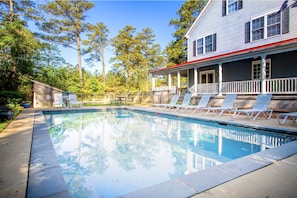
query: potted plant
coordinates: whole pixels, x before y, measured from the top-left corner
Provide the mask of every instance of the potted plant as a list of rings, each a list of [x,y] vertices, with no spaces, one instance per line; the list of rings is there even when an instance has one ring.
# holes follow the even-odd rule
[[[26,101],[22,101],[21,105],[25,108],[29,108],[31,104],[30,102]]]

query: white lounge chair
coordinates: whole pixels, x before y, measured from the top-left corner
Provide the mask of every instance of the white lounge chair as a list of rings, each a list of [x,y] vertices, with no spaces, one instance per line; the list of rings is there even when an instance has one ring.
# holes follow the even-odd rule
[[[288,118],[291,118],[289,117],[293,118],[293,121],[297,123],[297,112],[290,112],[288,113],[279,113],[277,116],[277,117],[279,124],[284,124]],[[282,116],[283,118],[281,121]]]
[[[177,104],[179,98],[179,94],[176,94],[172,96],[170,103],[166,104],[153,104],[153,106],[157,107],[172,108],[172,106]]]
[[[69,101],[69,105],[71,108],[75,105],[78,105],[76,106],[82,107],[83,105],[83,103],[78,101],[77,102],[77,98],[75,94],[69,94],[69,98],[68,96]]]
[[[183,104],[178,105],[178,104],[172,106],[172,108],[176,108],[176,111],[180,109],[184,108],[184,109],[190,104],[192,96],[192,93],[186,93],[184,96],[182,103]]]
[[[206,113],[212,112],[216,114],[217,116],[221,116],[225,111],[229,111],[227,112],[231,113],[231,110],[234,109],[234,105],[237,95],[238,94],[227,94],[223,102],[221,107],[209,107],[203,108],[203,110],[207,110]]]
[[[62,93],[58,94],[54,94],[54,101],[52,105],[54,106],[52,107],[61,106],[64,108],[66,107],[66,104],[63,102]]]
[[[246,114],[250,120],[256,120],[256,119],[261,113],[266,119],[270,119],[272,115],[272,109],[269,109],[269,105],[271,101],[272,95],[273,94],[259,94],[256,99],[255,104],[254,102],[253,108],[249,109],[233,110],[231,111],[235,114],[232,115],[233,118],[235,118],[242,113]],[[266,113],[269,113],[269,116],[267,117]]]
[[[183,107],[187,110],[195,109],[191,112],[193,113],[198,110],[198,111],[206,107],[207,107],[211,95],[209,94],[203,94],[200,99],[197,105],[189,105],[185,107]]]

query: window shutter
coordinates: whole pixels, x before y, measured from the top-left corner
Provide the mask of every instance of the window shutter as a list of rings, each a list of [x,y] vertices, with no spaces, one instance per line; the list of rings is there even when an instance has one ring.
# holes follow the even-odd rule
[[[226,0],[222,0],[222,16],[226,16]]]
[[[216,34],[213,34],[213,50],[211,51],[216,51]]]
[[[238,10],[242,9],[243,3],[243,2],[244,1],[240,0],[238,2]]]
[[[283,10],[282,13],[282,34],[288,33],[289,31],[289,8],[287,8]]]
[[[248,23],[245,23],[245,43],[249,43],[250,41],[250,22],[246,22]]]
[[[193,56],[196,56],[196,48],[197,50],[196,45],[196,40],[194,40],[193,43]]]

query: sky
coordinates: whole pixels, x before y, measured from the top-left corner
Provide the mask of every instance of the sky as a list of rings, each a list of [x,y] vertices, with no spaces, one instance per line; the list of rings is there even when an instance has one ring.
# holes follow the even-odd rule
[[[154,34],[156,35],[155,39],[155,43],[160,44],[162,51],[173,39],[172,34],[175,32],[174,27],[169,25],[170,19],[178,19],[177,11],[185,1],[178,0],[153,0],[149,1],[141,0],[128,1],[122,0],[98,0],[93,2],[95,6],[86,13],[87,17],[86,22],[94,24],[102,22],[109,28],[109,39],[114,38],[126,25],[130,25],[136,28],[136,32],[141,32],[143,29],[148,27],[152,29]],[[61,48],[61,54],[69,64],[77,65],[77,52],[68,48]],[[106,71],[110,70],[112,63],[110,63],[110,58],[114,56],[112,47],[110,45],[105,52],[105,59]],[[83,66],[86,70],[94,72],[97,69],[101,74],[101,63],[96,63],[96,66],[92,67],[88,66],[83,60]]]

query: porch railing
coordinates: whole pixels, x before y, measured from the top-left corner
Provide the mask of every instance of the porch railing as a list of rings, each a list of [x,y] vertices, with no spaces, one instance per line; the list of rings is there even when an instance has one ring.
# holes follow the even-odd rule
[[[209,84],[199,84],[192,86],[189,90],[189,92],[198,94],[207,93],[218,93],[218,83],[211,83]]]
[[[291,77],[293,78],[288,78],[272,79],[266,80],[266,92],[278,94],[290,94],[294,93],[297,94],[297,77]]]
[[[260,93],[261,88],[261,84],[260,80],[251,80],[249,81],[241,81],[227,82],[223,82],[222,85],[222,93],[233,93],[250,94],[255,94]]]
[[[224,94],[232,93],[243,94],[257,94],[261,93],[261,81],[259,80],[250,80],[248,81],[242,81],[224,82],[220,85],[222,86],[221,93]],[[297,77],[291,77],[289,78],[267,79],[265,80],[266,86],[266,88],[265,93],[280,94],[297,94]],[[198,94],[207,93],[214,94],[218,94],[219,92],[219,84],[217,83],[213,83],[209,84],[199,84],[192,86],[189,90],[190,92]]]

